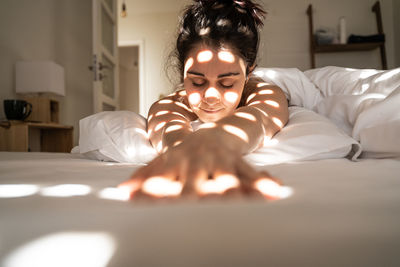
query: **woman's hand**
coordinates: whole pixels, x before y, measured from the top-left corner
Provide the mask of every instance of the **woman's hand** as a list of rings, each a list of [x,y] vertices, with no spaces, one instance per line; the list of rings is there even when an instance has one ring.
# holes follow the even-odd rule
[[[235,150],[234,146],[227,146],[223,139],[225,137],[210,129],[201,129],[196,132],[191,134],[180,144],[174,147],[170,148],[164,153],[158,156],[146,166],[142,167],[132,175],[131,179],[121,184],[119,187],[127,188],[134,199],[152,196],[157,198],[185,196],[186,197],[201,197],[213,195],[242,194],[256,196],[263,196],[274,199],[279,198],[280,182],[276,179],[272,178],[267,172],[259,172],[254,169],[242,159],[240,152]]]

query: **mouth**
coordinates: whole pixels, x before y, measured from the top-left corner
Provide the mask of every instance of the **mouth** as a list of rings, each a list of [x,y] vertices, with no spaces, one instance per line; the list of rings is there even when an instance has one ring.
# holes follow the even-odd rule
[[[205,109],[199,108],[206,113],[210,114],[214,114],[219,112],[223,110],[222,108],[216,109]]]

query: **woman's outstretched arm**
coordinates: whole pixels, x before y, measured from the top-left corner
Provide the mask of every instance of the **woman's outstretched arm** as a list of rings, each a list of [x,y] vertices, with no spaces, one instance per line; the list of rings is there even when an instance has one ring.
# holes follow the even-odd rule
[[[189,109],[186,94],[184,90],[180,90],[154,103],[149,110],[147,121],[147,130],[150,141],[159,154],[166,151],[170,147],[176,146],[182,142],[185,137],[193,131],[190,122],[196,119],[198,117]]]
[[[257,181],[273,178],[266,172],[258,172],[242,159],[242,155],[252,151],[262,144],[265,137],[270,138],[286,124],[288,117],[287,101],[282,91],[279,87],[268,85],[253,77],[247,85],[251,93],[247,96],[245,105],[235,110],[232,114],[217,121],[203,124],[198,131],[193,132],[190,126],[190,121],[198,117],[189,109],[186,101],[179,98],[179,93],[168,97],[155,103],[150,110],[148,127],[152,143],[156,146],[167,149],[146,166],[141,168],[131,176],[131,180],[124,182],[120,186],[127,187],[133,197],[149,195],[158,197],[184,195],[192,196],[197,195],[206,195],[210,192],[228,192],[230,188],[243,192],[259,194],[261,190],[256,187]],[[211,188],[208,181],[211,177],[213,182],[219,186]],[[152,191],[157,188],[167,191],[160,192]],[[169,187],[174,188],[173,193],[167,192]],[[264,196],[268,196],[268,193],[263,192]],[[217,181],[224,181],[218,185]]]

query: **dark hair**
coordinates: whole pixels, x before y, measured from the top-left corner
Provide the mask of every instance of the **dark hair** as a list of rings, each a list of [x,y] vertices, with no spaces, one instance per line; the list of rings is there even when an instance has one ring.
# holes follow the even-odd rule
[[[184,62],[189,52],[196,44],[201,43],[217,48],[228,46],[246,61],[247,65],[246,75],[250,72],[250,67],[255,65],[259,43],[259,30],[263,25],[263,20],[266,13],[260,5],[251,0],[194,0],[194,3],[185,8],[179,23],[179,30],[174,53],[172,55],[176,61],[176,66],[180,74],[180,82],[183,82],[183,74]]]

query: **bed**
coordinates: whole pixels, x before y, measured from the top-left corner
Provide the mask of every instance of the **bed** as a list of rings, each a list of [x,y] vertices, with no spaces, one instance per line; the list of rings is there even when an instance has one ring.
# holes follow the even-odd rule
[[[398,86],[389,92],[389,80],[398,77],[400,71],[372,73],[361,79],[372,79],[367,83],[374,89],[378,78],[386,75],[385,85],[386,97],[378,102],[357,107],[357,115],[352,114],[355,98],[348,95],[353,101],[343,98],[344,94],[332,93],[334,81],[343,81],[337,77],[339,70],[323,69],[325,79],[329,78],[329,71],[336,77],[328,86],[318,85],[316,77],[322,72],[309,72],[303,77],[294,78],[297,84],[307,85],[311,79],[320,96],[310,95],[311,90],[285,91],[292,103],[323,116],[339,129],[339,134],[330,139],[318,139],[330,144],[336,144],[340,135],[342,147],[330,146],[330,150],[308,151],[293,158],[286,158],[293,153],[293,144],[300,144],[299,137],[284,131],[276,137],[285,149],[274,149],[269,142],[263,153],[254,154],[246,158],[260,170],[266,170],[292,188],[292,194],[281,200],[265,200],[246,198],[144,202],[132,202],[114,193],[115,186],[128,178],[131,173],[145,163],[139,160],[137,154],[126,154],[109,146],[100,148],[91,143],[91,151],[85,151],[85,143],[80,143],[78,153],[38,153],[0,152],[0,266],[18,266],[316,266],[400,266],[400,160],[398,136],[398,112],[393,112],[390,102],[382,108],[379,103],[397,98]],[[263,73],[282,87],[296,88],[289,78],[300,74],[295,70],[265,69]],[[292,125],[288,129],[296,129],[311,114],[295,108],[291,116],[307,115],[292,118]],[[373,108],[379,111],[379,118],[363,116]],[[385,129],[381,137],[373,131],[376,125]],[[347,108],[338,109],[335,105],[347,103]],[[327,126],[325,130],[331,133],[333,128]],[[350,114],[357,117],[352,123]],[[352,139],[344,140],[343,133]],[[340,101],[333,101],[338,97],[343,97]],[[355,83],[364,86],[358,79]],[[345,117],[349,125],[342,122]],[[331,88],[324,91],[320,88]]]

